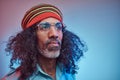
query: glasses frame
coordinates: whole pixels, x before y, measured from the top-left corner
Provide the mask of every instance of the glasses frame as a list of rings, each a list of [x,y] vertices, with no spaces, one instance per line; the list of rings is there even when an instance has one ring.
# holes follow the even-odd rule
[[[37,25],[37,29],[42,31],[47,31],[51,28],[49,27],[55,27],[56,30],[60,31],[64,31],[66,27],[65,24],[61,23],[62,22],[53,23],[45,22],[43,23],[38,23]],[[62,29],[59,29],[59,26],[58,28],[55,26],[59,23],[62,25]],[[46,24],[49,25],[48,28],[45,29],[44,27],[40,27]],[[40,29],[40,28],[41,28],[42,29]],[[44,28],[44,29],[43,30],[43,28]]]

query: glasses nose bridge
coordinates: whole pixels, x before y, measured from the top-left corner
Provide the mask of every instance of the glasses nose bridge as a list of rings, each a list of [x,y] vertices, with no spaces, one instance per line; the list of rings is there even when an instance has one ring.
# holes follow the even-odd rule
[[[56,25],[56,23],[51,23],[50,26],[50,28],[53,27],[57,30]]]
[[[49,37],[58,37],[58,32],[56,26],[55,28],[55,24],[51,24],[53,25],[50,25],[49,33]]]

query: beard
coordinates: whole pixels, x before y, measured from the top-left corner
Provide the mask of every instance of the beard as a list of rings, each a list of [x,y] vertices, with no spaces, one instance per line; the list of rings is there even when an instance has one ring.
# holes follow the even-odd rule
[[[54,39],[50,39],[46,41],[42,48],[39,47],[39,51],[41,55],[47,58],[55,58],[59,57],[60,53],[61,45],[61,41]]]
[[[60,53],[59,49],[58,51],[56,51],[52,52],[54,51],[51,52],[47,50],[43,50],[42,52],[41,50],[41,55],[47,58],[58,58],[60,54]]]
[[[50,51],[57,51],[61,49],[61,41],[60,41],[56,39],[52,38],[52,39],[47,40],[45,44],[45,48],[49,50]]]

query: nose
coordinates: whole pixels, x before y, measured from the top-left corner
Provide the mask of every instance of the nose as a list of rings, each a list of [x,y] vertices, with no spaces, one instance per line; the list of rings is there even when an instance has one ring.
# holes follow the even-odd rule
[[[54,28],[56,27],[52,27],[51,25],[51,27],[48,34],[49,36],[49,38],[53,38],[57,39],[58,37],[58,31]]]

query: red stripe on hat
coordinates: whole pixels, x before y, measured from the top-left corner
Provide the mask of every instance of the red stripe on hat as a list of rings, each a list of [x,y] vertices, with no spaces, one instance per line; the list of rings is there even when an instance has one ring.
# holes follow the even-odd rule
[[[42,20],[46,18],[52,17],[57,19],[61,22],[62,22],[62,18],[58,15],[52,12],[47,12],[45,13],[39,14],[38,16],[34,17],[31,21],[27,23],[25,28],[28,28],[34,24],[41,21]]]

